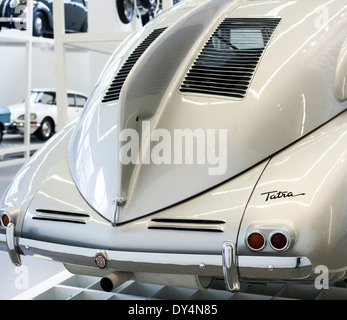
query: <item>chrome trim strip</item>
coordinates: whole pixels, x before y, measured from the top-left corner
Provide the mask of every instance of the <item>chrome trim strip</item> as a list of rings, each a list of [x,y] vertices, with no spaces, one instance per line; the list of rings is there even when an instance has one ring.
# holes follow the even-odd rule
[[[281,279],[295,280],[306,279],[312,272],[312,265],[310,260],[305,257],[286,257],[264,256],[238,256],[239,274],[243,279],[274,279],[272,280]]]
[[[0,23],[11,23],[9,24],[17,23],[21,23],[26,21],[22,18],[14,17],[1,17],[0,19]]]
[[[225,241],[222,246],[223,268],[224,279],[226,287],[226,289],[232,292],[237,291],[240,289],[240,285],[238,277],[237,265],[236,248],[236,244],[230,241]]]
[[[36,220],[46,221],[59,222],[74,223],[83,224],[87,224],[86,219],[80,218],[72,218],[61,215],[51,216],[53,215],[43,214],[38,214],[32,217],[32,219]]]
[[[15,266],[20,266],[21,264],[21,260],[20,255],[17,251],[16,240],[14,233],[15,233],[15,228],[14,224],[10,222],[7,226],[6,229],[6,240],[8,253],[12,262]]]
[[[31,217],[33,218],[31,219],[38,220],[58,222],[75,223],[83,224],[87,224],[88,220],[89,220],[89,216],[84,216],[86,217],[70,214],[64,214],[64,212],[58,213],[52,213],[46,212],[48,213],[38,213]]]
[[[151,221],[150,223],[149,221],[147,228],[150,229],[163,229],[182,230],[193,231],[212,232],[223,232],[223,226],[215,224],[199,223],[185,223],[165,222],[161,222]]]
[[[206,275],[215,275],[222,276],[222,266],[221,255],[191,254],[162,253],[148,252],[131,252],[125,251],[105,250],[101,248],[91,248],[79,247],[34,240],[23,238],[18,238],[18,244],[20,249],[25,255],[57,261],[64,263],[80,265],[88,267],[96,267],[94,259],[96,254],[101,251],[106,252],[109,262],[107,267],[113,271],[119,271],[126,270],[129,272],[139,272],[166,273],[195,274],[203,276]]]
[[[221,254],[208,255],[204,254],[176,253],[136,252],[108,250],[67,245],[14,237],[14,227],[11,223],[5,235],[0,232],[0,250],[7,250],[2,244],[6,242],[10,255],[11,261],[15,264],[20,262],[19,252],[25,255],[71,264],[95,268],[95,255],[102,250],[106,253],[109,261],[108,268],[112,271],[143,272],[157,273],[190,274],[201,276],[209,276],[224,277],[228,290],[239,290],[238,280],[261,280],[282,281],[282,282],[307,278],[312,273],[312,266],[310,260],[305,257],[250,256],[236,256],[236,244],[230,241],[224,242]]]
[[[25,127],[25,123],[24,121],[22,122],[11,122],[11,126],[18,129],[18,128],[22,128]],[[41,123],[38,122],[34,124],[32,123],[30,123],[30,127],[33,128],[37,128],[41,127]]]

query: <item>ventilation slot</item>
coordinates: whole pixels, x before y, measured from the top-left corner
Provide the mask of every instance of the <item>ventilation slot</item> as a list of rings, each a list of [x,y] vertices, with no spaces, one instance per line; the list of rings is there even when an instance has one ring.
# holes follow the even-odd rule
[[[128,75],[138,60],[147,49],[156,39],[166,28],[161,28],[159,29],[155,29],[132,53],[118,72],[112,82],[102,101],[104,103],[116,100],[120,99],[119,98],[122,87]]]
[[[224,221],[212,220],[208,220],[186,219],[152,219],[148,225],[148,229],[155,229],[174,230],[189,231],[212,232],[223,232],[223,226],[225,223]]]
[[[63,222],[81,224],[85,224],[87,223],[90,216],[88,214],[72,212],[58,211],[42,209],[37,209],[36,211],[36,215],[33,216],[32,219],[39,220],[43,220],[57,222]]]
[[[280,20],[275,18],[227,18],[218,27],[207,42],[186,76],[180,88],[180,92],[185,92],[214,95],[224,96],[236,98],[244,98],[248,89],[256,68],[265,49]]]

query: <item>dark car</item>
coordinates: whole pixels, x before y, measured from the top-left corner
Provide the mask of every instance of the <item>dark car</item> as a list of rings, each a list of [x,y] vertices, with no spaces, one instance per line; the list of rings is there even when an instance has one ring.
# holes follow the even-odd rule
[[[88,19],[87,0],[64,0],[65,8],[65,26],[66,32],[86,32],[88,29]],[[27,0],[12,0],[10,1],[0,0],[0,27],[15,28],[22,30],[26,29],[25,28],[26,6]],[[33,36],[45,36],[49,37],[53,35],[53,0],[41,0],[39,1],[33,0]]]
[[[146,24],[162,11],[162,0],[116,0],[116,4],[118,15],[121,21],[125,24],[127,24],[131,22],[136,12],[140,14],[142,23],[144,25]],[[178,3],[182,0],[173,0],[173,5]]]

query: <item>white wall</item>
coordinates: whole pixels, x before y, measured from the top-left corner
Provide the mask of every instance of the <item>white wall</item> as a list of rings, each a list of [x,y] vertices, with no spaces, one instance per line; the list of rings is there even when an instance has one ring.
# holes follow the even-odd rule
[[[27,70],[26,59],[27,50],[25,46],[5,46],[0,43],[0,106],[5,106],[22,101],[25,95],[26,81],[26,74]],[[91,81],[90,68],[90,59],[88,51],[79,50],[67,51],[66,58],[67,80],[67,85],[68,89],[77,90],[89,94],[95,82],[94,77]],[[55,75],[54,54],[52,50],[43,50],[33,45],[32,78],[32,88],[55,88]]]
[[[26,83],[26,48],[18,46],[14,47],[0,46],[0,106],[5,106],[12,103],[22,100],[24,96],[24,90]]]
[[[142,25],[141,19],[134,16],[132,22],[128,24],[122,23],[118,15],[116,8],[116,0],[88,0],[88,24],[89,32],[128,31],[134,31],[141,27]]]

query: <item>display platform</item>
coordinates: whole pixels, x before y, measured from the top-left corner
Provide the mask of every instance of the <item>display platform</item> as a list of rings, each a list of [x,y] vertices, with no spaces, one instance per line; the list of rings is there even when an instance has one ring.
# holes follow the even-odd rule
[[[224,290],[216,289],[198,290],[143,283],[132,280],[126,282],[111,292],[104,292],[99,285],[100,278],[88,276],[74,275],[65,270],[38,285],[15,297],[11,300],[294,300],[347,300],[347,289],[344,282],[339,283],[329,287],[329,289],[316,289],[314,285],[292,284],[274,284],[263,285],[257,284],[249,285],[243,284],[239,292],[233,293]]]

